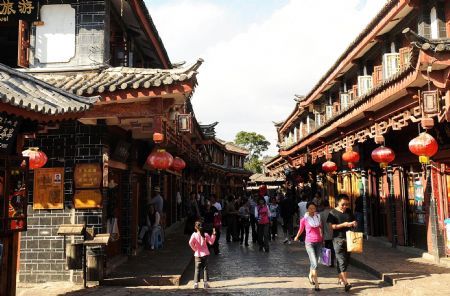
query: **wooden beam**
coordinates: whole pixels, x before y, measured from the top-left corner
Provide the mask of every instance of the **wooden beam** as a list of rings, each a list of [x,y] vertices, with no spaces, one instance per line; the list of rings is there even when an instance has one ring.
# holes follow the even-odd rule
[[[194,90],[193,82],[185,82],[181,83],[177,83],[172,85],[156,87],[148,88],[142,88],[134,90],[121,90],[109,93],[100,93],[101,101],[107,102],[116,101],[120,101],[133,99],[146,98],[152,98],[161,97],[169,95],[188,95]]]

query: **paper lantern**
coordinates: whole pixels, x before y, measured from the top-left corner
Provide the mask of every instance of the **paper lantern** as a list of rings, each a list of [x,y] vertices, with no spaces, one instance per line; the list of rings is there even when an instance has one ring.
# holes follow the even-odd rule
[[[175,171],[179,171],[183,170],[186,166],[186,164],[184,160],[179,157],[175,157],[173,161],[172,167]]]
[[[351,169],[352,169],[356,166],[353,164],[357,162],[360,160],[360,156],[359,153],[350,149],[343,154],[342,157],[343,160],[348,163],[348,167]]]
[[[22,152],[22,155],[29,158],[29,167],[31,170],[43,167],[47,162],[48,160],[47,155],[43,152],[38,150],[40,149],[36,147],[31,147],[26,150]]]
[[[154,133],[153,136],[153,141],[157,144],[162,143],[164,140],[164,135],[161,133]]]
[[[165,149],[159,149],[157,150],[152,152],[148,157],[146,161],[147,164],[151,167],[158,170],[165,170],[171,167],[173,163],[174,160],[172,155],[164,150]]]
[[[322,164],[322,170],[327,173],[331,173],[337,171],[337,166],[335,162],[328,160]]]
[[[372,151],[371,156],[374,161],[378,163],[379,163],[381,168],[386,168],[388,164],[392,162],[395,158],[395,154],[393,150],[389,148],[384,146],[381,146]]]
[[[438,149],[438,144],[436,140],[429,134],[423,131],[420,135],[409,142],[409,150],[415,155],[419,156],[420,163],[425,164],[429,163],[429,158],[437,153]]]

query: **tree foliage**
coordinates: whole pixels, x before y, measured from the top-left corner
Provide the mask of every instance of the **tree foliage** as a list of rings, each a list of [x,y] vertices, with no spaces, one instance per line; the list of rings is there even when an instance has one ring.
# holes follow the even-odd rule
[[[250,132],[240,131],[236,136],[234,141],[236,144],[246,148],[250,152],[244,164],[245,168],[255,173],[262,173],[262,162],[261,157],[263,152],[268,150],[270,143],[263,135],[258,134],[254,132]]]
[[[249,150],[250,152],[249,158],[255,157],[259,158],[262,156],[262,152],[267,151],[269,147],[270,143],[263,135],[258,134],[254,132],[250,132],[240,131],[235,138],[235,143]]]

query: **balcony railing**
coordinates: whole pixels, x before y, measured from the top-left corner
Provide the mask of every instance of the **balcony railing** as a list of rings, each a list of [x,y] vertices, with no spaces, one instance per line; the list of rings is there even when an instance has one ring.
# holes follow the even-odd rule
[[[358,84],[353,87],[351,91],[339,94],[339,103],[336,102],[331,105],[327,105],[324,110],[320,115],[320,123],[310,127],[308,132],[306,128],[300,133],[299,140],[301,140],[333,120],[364,98],[380,85],[396,76],[398,74],[406,70],[411,65],[412,48],[408,47],[399,49],[399,53],[390,53],[383,55],[383,64],[381,65],[375,66],[372,75],[358,76]],[[280,144],[281,149],[287,149],[291,147],[295,144],[293,141],[286,141]]]

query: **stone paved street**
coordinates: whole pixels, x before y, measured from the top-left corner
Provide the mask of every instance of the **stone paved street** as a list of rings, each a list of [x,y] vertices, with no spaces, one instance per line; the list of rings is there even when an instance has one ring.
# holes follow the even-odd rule
[[[210,259],[211,289],[205,291],[201,289],[197,291],[192,290],[193,265],[189,268],[182,285],[176,288],[172,287],[98,287],[85,290],[68,285],[53,284],[49,283],[32,287],[27,289],[19,289],[19,296],[63,295],[70,296],[81,296],[85,295],[94,296],[104,295],[113,296],[138,295],[199,295],[203,294],[212,295],[311,295],[315,294],[307,280],[308,260],[303,244],[297,243],[288,246],[279,241],[271,243],[271,252],[267,254],[258,251],[256,244],[246,248],[236,243],[222,244],[222,253],[219,257],[213,255]],[[449,295],[438,291],[428,291],[423,289],[414,289],[401,285],[393,287],[387,285],[366,272],[351,266],[350,274],[354,287],[351,294],[364,295]],[[322,291],[316,294],[323,295],[334,295],[339,294],[346,295],[342,288],[336,284],[335,269],[321,266],[320,271]]]

